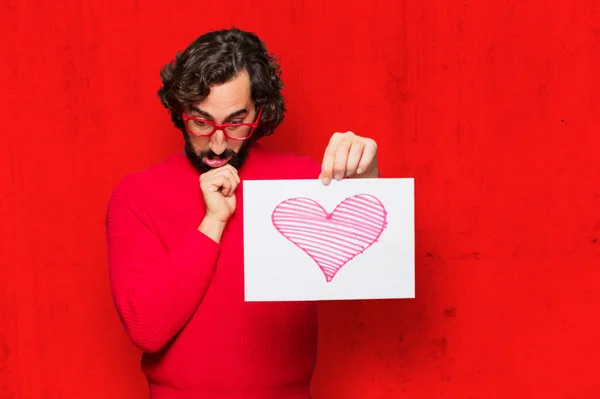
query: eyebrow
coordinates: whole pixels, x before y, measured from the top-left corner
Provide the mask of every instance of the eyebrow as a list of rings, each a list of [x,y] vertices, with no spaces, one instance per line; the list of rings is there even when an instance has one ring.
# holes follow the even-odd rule
[[[234,118],[243,114],[247,114],[248,110],[244,108],[236,111],[228,115],[226,119],[224,120],[228,120]],[[204,111],[203,111],[196,107],[192,107],[191,110],[203,116],[208,119],[213,119],[214,121],[214,117],[208,113]]]

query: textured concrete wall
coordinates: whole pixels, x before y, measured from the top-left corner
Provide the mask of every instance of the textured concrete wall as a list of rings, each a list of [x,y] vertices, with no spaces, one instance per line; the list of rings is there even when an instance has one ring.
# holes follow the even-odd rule
[[[351,130],[378,140],[383,177],[416,177],[416,300],[323,303],[321,307],[321,346],[314,386],[314,399],[393,398],[600,398],[597,370],[600,326],[594,319],[599,306],[600,234],[600,120],[598,107],[600,88],[600,1],[549,1],[376,1],[212,2],[188,1],[161,3],[155,1],[53,2],[10,0],[2,5],[0,168],[0,398],[143,398],[146,392],[136,353],[122,331],[108,292],[103,220],[109,192],[124,173],[143,168],[180,148],[180,134],[172,128],[156,97],[159,67],[202,31],[232,24],[258,32],[281,60],[289,112],[282,128],[266,143],[274,147],[320,158],[328,137],[335,131]]]

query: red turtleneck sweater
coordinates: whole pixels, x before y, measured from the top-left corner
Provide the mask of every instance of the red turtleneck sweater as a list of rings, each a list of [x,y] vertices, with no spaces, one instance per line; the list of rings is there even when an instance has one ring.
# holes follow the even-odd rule
[[[255,144],[239,173],[242,183],[236,190],[237,209],[228,224],[219,244],[197,230],[205,211],[199,185],[199,174],[188,162],[184,154],[177,154],[146,170],[126,176],[115,188],[107,211],[107,241],[111,287],[116,307],[125,329],[134,344],[142,350],[142,368],[148,379],[151,398],[160,399],[308,399],[310,383],[316,361],[317,341],[317,312],[315,302],[244,303],[243,254],[243,181],[247,179],[291,179],[318,178],[320,165],[311,159],[271,152]]]

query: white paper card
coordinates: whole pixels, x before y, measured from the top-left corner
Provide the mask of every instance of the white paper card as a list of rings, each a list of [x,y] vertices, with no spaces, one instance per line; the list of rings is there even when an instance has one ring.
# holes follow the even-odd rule
[[[414,178],[378,178],[374,179],[344,179],[325,186],[318,180],[243,180],[244,255],[245,301],[290,301],[404,298],[415,298],[414,271]]]

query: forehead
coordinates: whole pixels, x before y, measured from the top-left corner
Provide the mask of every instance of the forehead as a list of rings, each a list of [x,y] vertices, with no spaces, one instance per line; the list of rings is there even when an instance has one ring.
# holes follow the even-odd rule
[[[251,88],[249,74],[244,70],[233,78],[225,83],[211,86],[209,95],[201,102],[195,105],[201,110],[207,112],[216,117],[229,113],[238,109],[248,107],[251,102]]]

